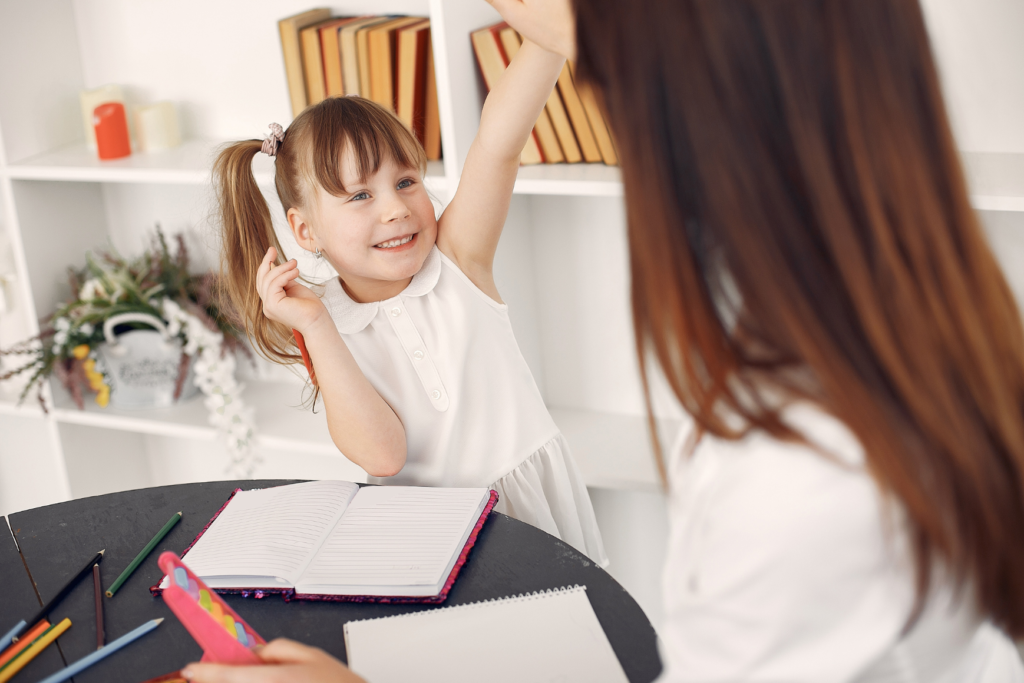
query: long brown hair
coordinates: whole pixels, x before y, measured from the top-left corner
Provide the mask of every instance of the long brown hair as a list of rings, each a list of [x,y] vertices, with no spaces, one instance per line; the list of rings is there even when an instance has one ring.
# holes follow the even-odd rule
[[[361,182],[377,171],[385,160],[425,172],[426,156],[419,142],[392,112],[369,100],[357,97],[329,98],[303,111],[286,130],[275,157],[275,187],[285,212],[292,208],[311,208],[317,186],[336,196],[346,193],[341,181],[341,166],[344,152],[351,150]],[[252,172],[252,160],[262,147],[262,140],[246,140],[229,145],[218,154],[213,171],[219,206],[222,237],[221,258],[223,293],[230,307],[261,354],[273,361],[284,364],[301,362],[290,330],[263,315],[262,304],[256,289],[256,270],[270,246],[276,247],[278,265],[286,260],[274,230],[270,210]]]
[[[704,431],[731,440],[754,428],[787,440],[800,439],[780,421],[776,396],[812,400],[844,422],[861,439],[873,478],[906,509],[917,568],[919,609],[930,586],[932,562],[939,559],[961,583],[972,587],[982,611],[1014,636],[1024,635],[1024,338],[1020,314],[969,202],[918,0],[647,0],[626,9],[618,0],[577,1],[579,72],[602,92],[621,155],[629,229],[635,334],[646,378],[649,353],[662,368],[676,396]],[[740,417],[746,428],[734,429],[726,414]]]

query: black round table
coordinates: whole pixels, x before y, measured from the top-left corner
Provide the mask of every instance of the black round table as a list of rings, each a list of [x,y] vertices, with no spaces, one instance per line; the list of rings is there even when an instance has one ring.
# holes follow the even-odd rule
[[[75,677],[76,683],[137,683],[178,669],[201,656],[201,650],[161,600],[150,595],[149,588],[162,578],[156,560],[164,549],[181,554],[234,490],[270,487],[295,482],[278,480],[247,480],[166,486],[86,498],[12,514],[8,519],[40,601],[47,601],[97,550],[106,549],[102,564],[103,586],[107,587],[174,512],[182,510],[183,518],[112,599],[104,599],[107,643],[153,618],[168,617],[158,629]],[[585,585],[594,610],[631,683],[649,683],[661,672],[655,632],[639,606],[614,579],[569,545],[533,527],[498,513],[491,513],[445,604],[454,605],[573,585]],[[437,608],[433,606],[284,601],[279,595],[260,599],[225,596],[226,601],[265,638],[286,637],[319,647],[344,660],[343,624],[348,621]],[[49,615],[52,622],[69,617],[74,625],[58,640],[59,652],[68,664],[96,650],[92,579],[84,581]],[[8,614],[9,609],[0,606],[0,632],[27,615]]]

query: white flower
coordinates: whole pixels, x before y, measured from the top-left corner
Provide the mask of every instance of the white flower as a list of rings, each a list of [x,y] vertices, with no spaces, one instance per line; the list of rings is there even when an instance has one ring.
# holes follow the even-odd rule
[[[62,347],[58,344],[54,344],[51,350],[51,352],[55,355],[59,355],[60,352]]]
[[[64,330],[60,330],[55,334],[54,338],[54,342],[56,346],[63,346],[67,342],[68,338],[68,333]]]
[[[61,317],[56,319],[54,323],[54,327],[57,331],[62,332],[66,332],[70,329],[71,325],[70,320],[65,317]]]
[[[106,298],[107,293],[102,283],[99,279],[94,278],[86,281],[82,287],[79,294],[79,298],[84,301],[91,301],[100,298]]]
[[[87,336],[91,336],[94,331],[94,326],[90,323],[84,323],[80,328],[81,333]]]

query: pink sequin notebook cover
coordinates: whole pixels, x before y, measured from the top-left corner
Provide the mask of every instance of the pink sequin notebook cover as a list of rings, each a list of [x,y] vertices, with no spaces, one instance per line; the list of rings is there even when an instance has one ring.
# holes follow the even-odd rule
[[[444,602],[460,571],[468,559],[469,554],[474,545],[485,522],[498,500],[498,493],[491,489],[488,501],[475,524],[440,593],[434,596],[420,596],[414,597],[390,596],[298,594],[292,588],[259,588],[229,589],[219,588],[215,589],[218,594],[232,594],[261,599],[269,595],[281,595],[286,602],[294,599],[314,601],[390,603],[394,604],[411,603],[439,604]],[[243,490],[239,488],[234,490],[227,500],[182,553],[180,557],[183,561],[187,554],[225,509],[237,493]],[[149,588],[152,596],[160,596],[163,591],[159,583]]]

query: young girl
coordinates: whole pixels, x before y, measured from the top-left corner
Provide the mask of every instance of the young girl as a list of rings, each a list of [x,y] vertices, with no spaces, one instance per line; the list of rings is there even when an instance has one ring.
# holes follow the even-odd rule
[[[549,414],[514,337],[507,312],[494,283],[492,265],[516,178],[520,154],[563,64],[564,59],[527,41],[485,103],[478,133],[468,155],[457,193],[439,220],[422,182],[426,159],[420,144],[391,112],[363,98],[331,98],[302,112],[284,133],[276,123],[266,141],[242,141],[224,150],[214,165],[223,220],[224,266],[229,293],[262,353],[279,363],[298,363],[291,330],[304,338],[326,410],[329,432],[340,451],[381,483],[464,487],[489,486],[499,492],[498,510],[559,537],[604,567],[607,561],[589,497],[565,441]],[[332,265],[339,274],[319,296],[300,283],[296,260],[283,261],[268,207],[252,174],[251,161],[261,151],[276,158],[275,186],[297,244]]]

